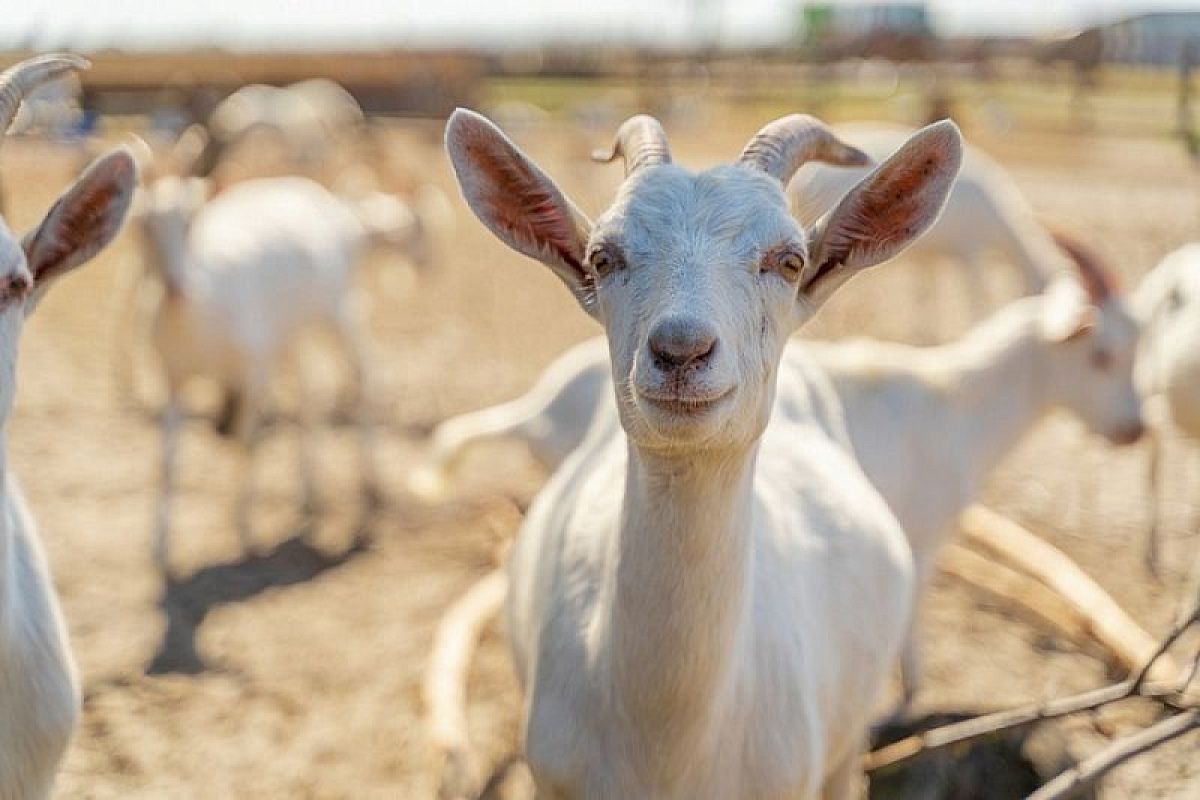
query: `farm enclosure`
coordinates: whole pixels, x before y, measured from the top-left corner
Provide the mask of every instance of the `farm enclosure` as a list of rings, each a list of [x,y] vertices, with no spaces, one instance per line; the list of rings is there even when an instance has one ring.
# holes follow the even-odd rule
[[[231,450],[198,419],[187,425],[176,528],[177,560],[185,577],[162,592],[148,555],[158,430],[152,418],[114,403],[109,365],[113,286],[120,271],[134,268],[138,252],[129,235],[51,295],[31,324],[21,357],[19,401],[11,429],[12,458],[40,523],[83,674],[86,714],[59,781],[61,797],[429,797],[435,780],[421,724],[418,685],[434,626],[444,605],[493,563],[497,546],[516,529],[519,511],[506,495],[528,498],[539,482],[518,451],[499,450],[473,461],[463,488],[446,507],[424,507],[401,488],[431,426],[445,416],[515,396],[566,346],[597,332],[551,276],[497,245],[455,199],[455,228],[438,243],[438,269],[408,296],[377,296],[371,313],[388,504],[365,522],[356,503],[352,432],[339,428],[323,434],[326,514],[315,531],[315,548],[296,538],[291,436],[274,434],[260,469],[263,499],[256,525],[264,553],[243,560],[228,516],[236,473]],[[1064,548],[1153,633],[1166,630],[1183,573],[1199,545],[1195,516],[1200,487],[1196,454],[1172,442],[1164,585],[1156,585],[1141,569],[1143,447],[1116,451],[1084,438],[1073,422],[1049,418],[992,480],[985,500]],[[1177,144],[1158,138],[1053,133],[977,139],[969,126],[967,136],[1005,162],[1039,211],[1090,236],[1129,286],[1165,252],[1194,237],[1200,213],[1200,181]],[[1107,677],[1099,661],[1023,622],[957,584],[939,580],[927,609],[928,708],[997,707],[1096,685]],[[906,338],[922,308],[912,308],[914,265],[897,263],[848,284],[804,335]],[[620,169],[589,164],[583,154],[602,142],[553,123],[517,138],[590,213],[602,207],[620,179]],[[474,733],[496,758],[514,747],[519,702],[503,642],[494,634],[486,638],[471,684]],[[12,141],[3,154],[13,227],[22,231],[70,179],[74,156],[40,144]],[[1192,797],[1200,787],[1195,734],[1112,775],[1108,797]],[[723,116],[719,125],[668,127],[677,161],[694,167],[732,158],[767,116]],[[433,123],[389,126],[389,142],[427,170],[426,178],[455,195]],[[953,301],[947,327],[962,330],[968,317],[953,270],[938,267],[939,288]],[[1084,726],[1073,735],[1082,749],[1100,735]],[[1012,294],[1010,270],[996,268],[996,282]]]

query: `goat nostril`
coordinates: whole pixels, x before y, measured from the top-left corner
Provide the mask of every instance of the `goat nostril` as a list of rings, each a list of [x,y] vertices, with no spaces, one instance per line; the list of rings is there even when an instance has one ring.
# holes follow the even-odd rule
[[[717,339],[714,333],[669,321],[656,327],[649,340],[649,349],[656,367],[665,371],[682,367],[697,362],[703,363],[710,359],[716,348]]]

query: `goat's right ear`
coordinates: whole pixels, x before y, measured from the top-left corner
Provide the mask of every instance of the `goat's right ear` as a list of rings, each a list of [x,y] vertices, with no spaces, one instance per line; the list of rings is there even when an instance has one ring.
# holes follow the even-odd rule
[[[135,160],[129,149],[122,147],[96,160],[56,202],[40,225],[24,237],[22,244],[35,283],[34,296],[35,301],[52,280],[91,259],[110,242],[120,230],[131,204],[138,179]]]
[[[896,152],[863,179],[829,212],[817,223],[812,235],[811,256],[800,276],[800,293],[812,303],[819,304],[838,286],[858,271],[895,257],[921,236],[938,218],[960,169],[963,149],[961,134],[952,121],[945,120],[926,127],[912,135]]]
[[[591,277],[584,267],[586,245],[592,224],[539,168],[491,122],[477,113],[459,108],[450,116],[445,133],[445,146],[465,200],[478,218],[502,241],[518,252],[538,260],[550,267],[568,287],[588,314],[594,314]]]

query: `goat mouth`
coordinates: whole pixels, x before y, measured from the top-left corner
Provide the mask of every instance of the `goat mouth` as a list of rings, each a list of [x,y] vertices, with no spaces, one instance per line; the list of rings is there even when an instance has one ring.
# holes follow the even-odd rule
[[[681,416],[697,416],[706,412],[733,394],[734,388],[730,388],[707,396],[681,394],[652,394],[639,391],[638,396],[653,407],[657,409]]]

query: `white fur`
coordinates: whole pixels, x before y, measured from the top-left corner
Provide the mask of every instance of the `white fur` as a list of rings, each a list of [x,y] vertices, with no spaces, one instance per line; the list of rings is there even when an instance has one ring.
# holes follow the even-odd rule
[[[859,464],[901,523],[914,554],[919,587],[929,579],[938,552],[953,531],[958,515],[976,498],[988,473],[1045,411],[1055,407],[1069,409],[1093,431],[1119,444],[1135,440],[1142,430],[1139,397],[1132,384],[1138,327],[1122,298],[1115,296],[1092,308],[1078,286],[1064,277],[1048,293],[1011,303],[958,342],[930,349],[860,340],[842,343],[791,342],[785,352],[780,372],[807,375],[815,370],[831,382],[845,430]],[[512,437],[527,442],[536,458],[549,470],[556,469],[610,404],[611,380],[607,354],[595,339],[575,347],[556,360],[528,394],[510,403],[449,420],[435,431],[433,457],[420,485],[441,487],[471,447],[485,441]],[[919,688],[917,638],[910,634],[901,663],[907,701]]]
[[[1200,442],[1200,244],[1191,243],[1167,255],[1147,274],[1134,292],[1134,307],[1144,330],[1137,360],[1137,384],[1144,398],[1147,416],[1158,433],[1171,426],[1193,442]],[[1150,526],[1145,555],[1147,566],[1156,574],[1159,569],[1159,500],[1164,441],[1156,434],[1152,437],[1149,474]],[[1200,587],[1200,557],[1193,567],[1192,583]]]
[[[1137,367],[1139,388],[1152,403],[1159,404],[1174,425],[1192,439],[1200,441],[1200,244],[1189,244],[1167,255],[1140,283],[1133,296],[1135,310],[1145,329]]]
[[[906,252],[911,262],[928,264],[942,258],[961,262],[975,314],[981,314],[985,306],[984,257],[991,253],[999,254],[1019,270],[1025,293],[1039,293],[1064,263],[1052,240],[1034,217],[1034,211],[1002,166],[978,149],[968,146],[965,150],[962,169],[941,216],[928,232]],[[800,169],[787,190],[798,218],[807,225],[820,218],[865,171],[811,163]],[[911,129],[878,123],[857,123],[837,126],[838,133],[877,159],[891,152],[913,134]],[[930,298],[926,294],[919,298],[919,308],[929,309]]]
[[[1067,339],[1049,329],[1064,304],[1079,305],[1055,292],[1019,300],[1005,307],[961,340],[941,347],[920,348],[866,341],[813,345],[807,355],[833,381],[858,461],[903,526],[913,552],[919,589],[926,585],[942,547],[954,531],[959,514],[977,497],[989,472],[1048,409],[1063,407],[1078,416],[1091,430],[1121,445],[1137,440],[1142,431],[1139,399],[1132,382],[1138,327],[1119,297],[1108,300]],[[906,706],[921,687],[916,614],[906,642],[901,664]]]
[[[363,111],[353,97],[341,85],[325,79],[312,79],[281,87],[258,84],[245,85],[220,102],[209,117],[208,128],[215,141],[222,146],[232,146],[255,130],[268,130],[277,136],[287,149],[290,156],[300,164],[314,164],[349,130],[363,122]]]
[[[592,226],[535,168],[491,169],[499,160],[525,160],[478,116],[458,111],[447,128],[447,146],[469,204],[503,241],[550,264],[606,329],[614,399],[601,404],[581,445],[570,454],[531,507],[512,554],[509,620],[518,674],[526,691],[526,753],[542,798],[773,798],[851,797],[868,722],[907,625],[913,586],[904,535],[852,457],[831,384],[816,371],[778,369],[787,336],[832,289],[829,282],[807,282],[836,246],[852,243],[829,279],[839,284],[850,272],[893,254],[908,237],[883,246],[853,197],[807,237],[788,214],[779,182],[746,167],[721,167],[694,175],[672,165],[652,166],[626,180],[614,205]],[[958,134],[947,126],[930,130],[891,165],[935,159],[939,188],[923,195],[909,234],[915,237],[934,218],[957,164]],[[716,344],[698,364],[668,369],[651,348],[666,321],[686,340],[711,333]],[[627,266],[581,286],[572,270],[571,257],[619,245]],[[759,258],[782,242],[809,252],[800,287],[772,272],[760,271]],[[494,176],[531,175],[532,197],[552,199],[536,203],[488,183]],[[540,210],[528,229],[502,205]],[[539,234],[541,222],[558,232],[561,258]],[[571,226],[584,238],[569,242]]]
[[[35,524],[7,458],[7,424],[14,403],[18,345],[26,316],[33,311],[49,284],[59,275],[89,259],[116,234],[128,208],[137,179],[133,161],[128,152],[116,152],[97,162],[62,199],[42,224],[20,244],[0,218],[0,800],[38,800],[49,796],[57,767],[79,717],[80,693],[65,629]]]
[[[152,336],[164,368],[169,397],[163,423],[163,448],[155,540],[156,558],[165,569],[168,557],[168,532],[178,436],[182,420],[181,391],[192,378],[209,378],[241,400],[234,423],[246,469],[252,466],[254,450],[260,438],[259,415],[268,395],[272,373],[306,330],[321,328],[339,340],[351,367],[359,399],[365,488],[374,494],[373,439],[366,417],[367,379],[363,340],[352,288],[353,267],[372,240],[372,232],[347,204],[313,181],[301,178],[264,179],[241,182],[207,203],[203,180],[163,178],[148,188],[138,217],[154,263],[166,288],[154,316]],[[317,500],[310,443],[313,403],[303,388],[303,370],[298,370],[301,386],[302,445],[301,472],[307,503]],[[236,519],[245,545],[249,547],[253,481],[248,471],[241,483]]]
[[[427,272],[433,263],[433,232],[443,225],[446,201],[435,188],[420,192],[411,204],[394,194],[358,187],[347,187],[334,193],[345,209],[335,209],[338,220],[346,217],[347,210],[357,218],[357,224],[344,225],[346,246],[355,255],[367,249],[400,257],[417,272]],[[150,319],[161,300],[161,280],[165,274],[159,237],[142,224],[140,241],[142,256],[140,267],[123,270],[114,298],[113,353],[114,385],[120,400],[137,401],[139,346],[149,338]],[[169,175],[149,180],[143,205],[163,220],[158,227],[185,229],[190,219],[206,201],[210,190],[210,182]],[[173,151],[155,156],[144,146],[142,159],[154,163],[147,173],[169,163],[187,173],[187,166],[203,148],[204,134],[197,133],[196,141],[189,135],[180,138]],[[292,177],[256,180],[252,185],[274,187],[266,195],[285,193],[289,186],[301,186],[301,198],[315,194],[310,181]],[[292,207],[302,216],[321,213],[323,205],[333,206],[326,191],[317,205],[293,202]],[[385,281],[399,281],[389,269]],[[178,230],[167,234],[176,238],[184,234]]]

